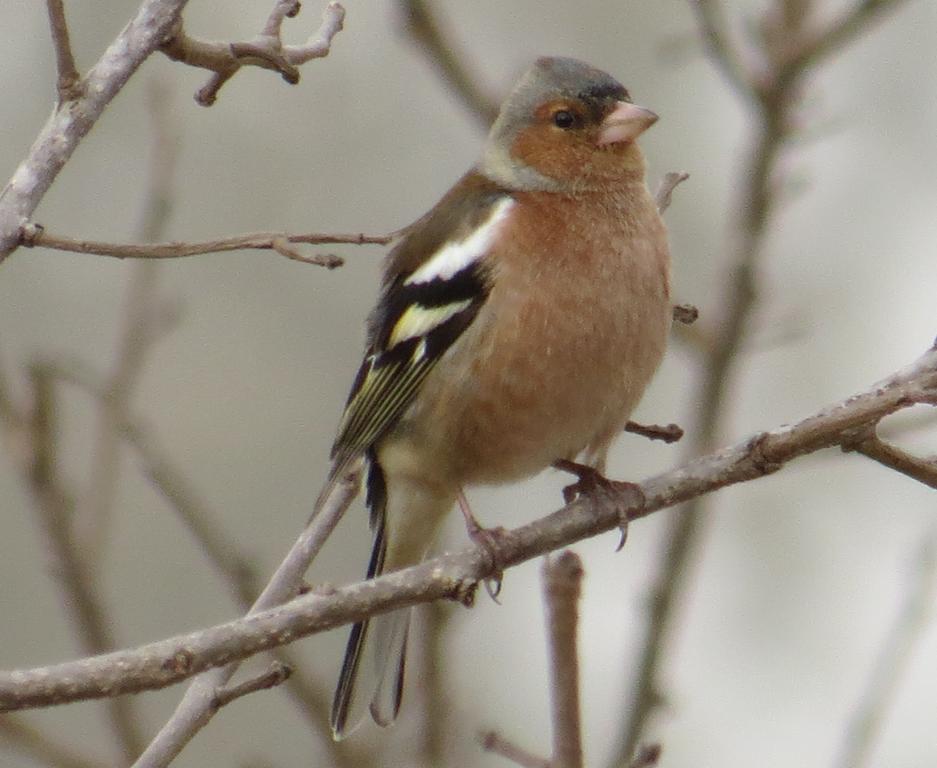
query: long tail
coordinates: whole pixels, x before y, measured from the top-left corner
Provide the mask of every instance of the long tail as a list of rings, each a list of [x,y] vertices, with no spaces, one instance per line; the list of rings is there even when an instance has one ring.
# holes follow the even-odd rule
[[[338,740],[350,734],[362,721],[368,710],[376,723],[385,726],[394,721],[399,711],[403,686],[407,640],[411,610],[407,608],[372,617],[353,626],[346,648],[344,659],[332,706],[331,725],[334,739]],[[431,493],[421,487],[401,483],[393,489],[389,499],[384,474],[378,462],[372,459],[369,463],[367,482],[367,504],[370,510],[373,538],[367,578],[376,578],[386,570],[396,570],[418,562],[431,542],[439,522],[452,505],[453,498]]]

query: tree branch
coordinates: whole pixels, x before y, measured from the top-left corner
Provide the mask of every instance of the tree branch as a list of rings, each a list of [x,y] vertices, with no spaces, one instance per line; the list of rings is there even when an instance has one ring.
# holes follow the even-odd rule
[[[200,106],[211,106],[216,100],[219,89],[244,66],[254,66],[279,72],[286,83],[297,84],[300,79],[299,66],[313,59],[328,56],[333,38],[343,27],[345,9],[338,2],[330,2],[323,13],[321,27],[302,45],[284,45],[280,36],[283,19],[297,16],[301,8],[299,0],[277,0],[260,34],[247,41],[229,43],[197,40],[185,34],[181,17],[168,38],[161,47],[162,52],[171,59],[188,65],[210,70],[214,73],[206,84],[194,96]]]
[[[76,67],[71,48],[68,29],[62,0],[47,0],[47,8],[56,58],[58,99],[60,105],[77,98],[82,92],[79,86],[80,76]]]
[[[323,594],[309,593],[277,607],[267,607],[290,596],[305,569],[307,558],[290,555],[259,602],[265,609],[235,621],[128,650],[50,666],[0,673],[0,711],[45,706],[164,687],[216,666],[221,666],[303,637],[387,611],[443,598],[469,601],[478,582],[494,575],[496,566],[510,567],[587,537],[617,528],[625,518],[631,521],[730,485],[769,475],[796,458],[848,441],[856,432],[897,411],[919,403],[932,403],[937,393],[937,347],[902,370],[864,392],[822,410],[792,425],[757,434],[746,440],[649,479],[639,485],[644,502],[637,502],[631,489],[583,497],[548,516],[510,532],[498,539],[495,566],[486,547],[474,546],[426,561],[422,564]],[[312,535],[308,529],[293,551],[309,552]],[[220,683],[215,674],[201,678],[199,685],[214,691]]]
[[[215,711],[246,695],[278,686],[288,680],[293,670],[287,665],[276,660],[266,672],[246,680],[236,685],[226,685],[217,690],[211,702],[211,707]]]
[[[195,659],[187,648],[180,648],[165,659],[164,670],[191,677],[187,671],[198,672],[213,666],[217,668],[194,681],[171,717],[135,763],[135,768],[152,768],[167,766],[199,730],[206,725],[214,714],[211,702],[216,691],[230,680],[239,666],[236,662],[250,654],[238,655],[222,651],[224,664],[209,664],[196,669],[190,665]],[[277,612],[277,606],[296,596],[302,584],[303,575],[360,489],[360,463],[347,469],[325,493],[323,504],[316,504],[318,513],[310,522],[242,621],[250,623],[262,612]],[[284,644],[280,642],[256,650],[263,650]]]
[[[553,768],[551,761],[529,752],[510,741],[494,730],[480,733],[479,740],[484,750],[497,754],[511,761],[522,768]]]
[[[891,444],[880,439],[873,431],[870,435],[860,440],[852,446],[844,446],[844,450],[854,450],[880,463],[889,468],[906,475],[932,488],[937,489],[937,459],[932,458],[928,459],[919,458]]]
[[[478,86],[476,77],[468,71],[463,62],[466,57],[457,51],[457,45],[445,32],[435,13],[424,0],[401,0],[400,4],[406,31],[425,54],[430,63],[439,73],[444,81],[486,131],[491,126],[499,112],[498,100]]]
[[[212,566],[217,570],[233,593],[238,604],[247,612],[262,590],[256,569],[248,557],[239,550],[239,544],[228,536],[212,517],[186,477],[173,463],[169,454],[161,448],[152,431],[140,418],[125,412],[116,427],[123,437],[137,453],[142,464],[142,472],[153,484],[201,546]],[[313,731],[318,732],[330,749],[330,758],[335,767],[360,768],[372,764],[372,760],[350,741],[334,742],[328,729],[328,699],[320,687],[303,672],[304,668],[286,647],[276,650],[278,660],[293,671],[284,684]],[[106,386],[81,364],[73,363],[47,366],[51,375],[84,390],[94,398],[106,399]],[[207,708],[214,714],[210,701]]]
[[[659,440],[668,444],[678,442],[684,435],[684,430],[675,423],[671,423],[665,426],[657,425],[644,425],[632,421],[628,421],[625,426],[624,431],[645,437],[651,440]]]
[[[577,645],[578,611],[583,570],[579,556],[567,550],[546,559],[542,573],[546,606],[551,678],[551,697],[553,748],[550,764],[555,768],[583,768],[579,692],[579,666]]]
[[[722,283],[726,285],[723,315],[713,327],[719,330],[699,336],[705,339],[702,380],[698,396],[700,421],[693,429],[687,455],[695,456],[711,451],[717,445],[736,366],[757,301],[757,271],[763,260],[768,229],[779,203],[777,171],[782,152],[790,136],[803,76],[822,56],[855,37],[871,17],[863,9],[870,0],[859,0],[852,12],[864,20],[847,24],[849,35],[838,32],[835,43],[819,45],[808,29],[804,12],[785,14],[770,27],[770,10],[765,18],[766,32],[760,63],[749,63],[746,50],[732,42],[720,0],[690,0],[698,21],[699,33],[713,63],[754,112],[756,130],[746,165],[739,183],[740,195],[734,209],[739,212],[730,243],[729,267]],[[702,527],[702,499],[696,499],[674,518],[663,545],[664,561],[652,593],[650,622],[637,666],[639,674],[627,706],[630,716],[611,765],[627,766],[650,716],[660,700],[658,673],[692,565]],[[815,54],[780,60],[781,51],[799,50],[804,40],[811,40]],[[871,0],[877,6],[884,0]]]
[[[187,0],[143,0],[135,16],[114,40],[102,56],[81,81],[81,95],[55,111],[40,132],[27,155],[0,194],[0,263],[21,244],[21,230],[29,220],[41,200],[80,142],[95,124],[110,102],[123,87],[139,66],[166,38]]]
[[[797,44],[788,48],[789,52],[786,58],[778,65],[777,79],[783,81],[792,80],[854,41],[873,24],[879,21],[888,13],[896,11],[906,0],[855,0],[854,5],[845,11],[836,19],[817,31],[808,34]]]
[[[22,245],[29,247],[40,247],[77,253],[100,255],[117,258],[154,259],[182,258],[210,253],[249,249],[274,250],[290,259],[331,268],[339,267],[345,262],[339,257],[331,255],[305,257],[294,251],[289,252],[284,244],[347,244],[356,245],[375,244],[384,245],[396,238],[397,232],[385,235],[309,233],[296,234],[260,232],[198,242],[173,242],[146,244],[126,244],[72,239],[47,233],[40,225],[28,224],[22,229]]]
[[[754,65],[746,61],[739,47],[730,40],[729,23],[725,16],[721,0],[690,0],[690,4],[696,14],[700,36],[710,58],[719,68],[727,80],[743,98],[750,99],[754,96],[752,82],[756,80]]]
[[[699,312],[698,308],[690,304],[678,304],[673,306],[673,320],[684,325],[690,325],[696,322],[699,316]]]
[[[661,181],[655,196],[655,200],[659,214],[665,213],[672,201],[672,195],[675,188],[690,178],[690,174],[685,172],[667,172]]]
[[[662,751],[660,744],[653,744],[640,748],[633,761],[629,764],[628,768],[652,768],[658,764]]]
[[[122,426],[123,434],[137,451],[143,464],[143,472],[154,484],[201,546],[210,564],[217,570],[233,593],[238,605],[247,611],[260,593],[263,585],[253,562],[239,550],[239,542],[231,538],[213,518],[181,472],[172,464],[169,454],[161,449],[150,431],[137,420],[128,419]],[[319,735],[330,750],[330,764],[338,768],[363,768],[374,763],[351,740],[333,742],[328,725],[329,700],[321,685],[317,684],[297,657],[284,647],[275,651],[278,662],[292,671],[285,680],[284,689],[291,697],[312,731]]]

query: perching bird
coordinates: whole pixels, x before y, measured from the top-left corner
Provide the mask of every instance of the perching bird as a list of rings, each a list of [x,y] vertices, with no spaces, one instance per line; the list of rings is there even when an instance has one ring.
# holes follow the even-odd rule
[[[364,458],[373,541],[368,579],[422,560],[442,520],[468,485],[505,483],[528,477],[560,460],[582,459],[601,470],[609,446],[623,429],[662,358],[670,326],[669,253],[665,229],[645,182],[645,160],[634,140],[658,119],[654,113],[633,103],[626,89],[608,74],[569,58],[541,58],[526,72],[502,106],[479,161],[428,213],[410,227],[386,260],[381,296],[369,320],[366,355],[351,391],[332,452],[331,484],[353,463]],[[352,628],[330,718],[334,736],[339,739],[358,724],[368,703],[373,720],[384,726],[395,718],[400,704],[410,609],[375,617]]]

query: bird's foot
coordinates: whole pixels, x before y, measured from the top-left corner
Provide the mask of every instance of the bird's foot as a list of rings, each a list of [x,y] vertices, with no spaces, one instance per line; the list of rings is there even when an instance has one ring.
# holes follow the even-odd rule
[[[458,499],[459,507],[464,517],[467,533],[471,541],[485,550],[494,574],[484,580],[485,590],[496,603],[502,587],[503,577],[503,566],[499,554],[499,545],[508,535],[508,531],[504,527],[484,528],[475,517],[463,492],[459,491]]]
[[[608,479],[593,467],[566,459],[559,459],[553,465],[556,469],[576,475],[577,481],[563,488],[564,503],[569,504],[578,497],[591,495],[612,499],[618,510],[620,538],[616,551],[620,550],[626,542],[629,522],[629,510],[642,507],[645,502],[644,492],[639,485],[626,481],[616,481]]]

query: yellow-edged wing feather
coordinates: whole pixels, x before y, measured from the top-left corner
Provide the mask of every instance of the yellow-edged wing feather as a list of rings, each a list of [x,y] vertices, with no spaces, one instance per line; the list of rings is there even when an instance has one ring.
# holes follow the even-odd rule
[[[334,474],[353,457],[369,450],[402,415],[441,356],[473,321],[488,294],[488,267],[484,261],[515,202],[509,194],[478,174],[469,174],[425,217],[414,225],[389,255],[382,296],[372,316],[369,329],[369,348],[349,397],[332,451]]]

